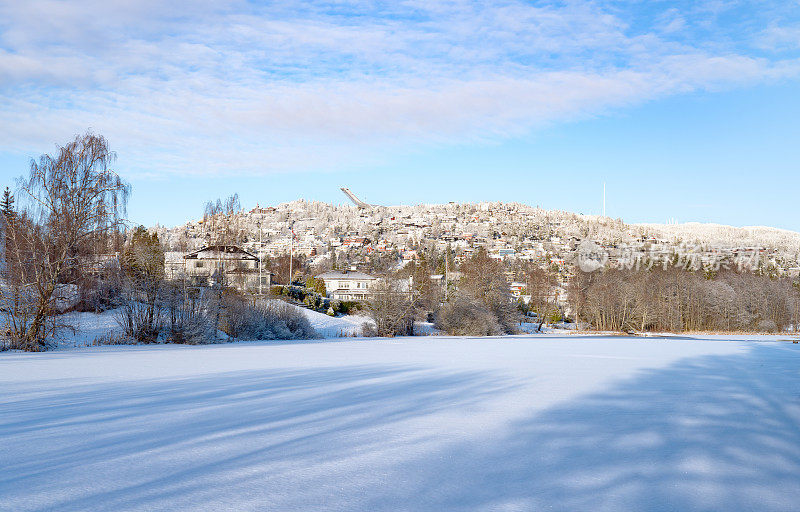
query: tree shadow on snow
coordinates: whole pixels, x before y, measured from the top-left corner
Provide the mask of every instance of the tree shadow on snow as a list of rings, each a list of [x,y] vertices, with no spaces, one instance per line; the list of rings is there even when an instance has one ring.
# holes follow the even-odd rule
[[[487,395],[509,391],[511,385],[504,379],[478,372],[431,373],[417,368],[372,365],[367,367],[314,368],[282,371],[240,371],[197,377],[112,383],[102,387],[49,382],[47,387],[65,391],[18,399],[6,393],[0,413],[0,439],[14,449],[7,451],[0,476],[0,499],[16,510],[113,510],[160,508],[175,499],[175,508],[198,509],[207,500],[219,500],[230,486],[255,485],[275,475],[265,474],[264,468],[277,468],[287,461],[313,461],[321,456],[328,460],[346,459],[354,453],[402,446],[402,441],[388,438],[380,433],[381,427],[448,408],[480,403]],[[136,470],[136,464],[154,467],[155,474],[144,476]],[[95,474],[101,483],[84,488],[87,474]],[[49,439],[39,448],[30,439]],[[78,485],[68,483],[76,474]],[[58,499],[55,491],[68,497]],[[120,472],[109,477],[107,471]]]
[[[399,471],[415,477],[403,490],[370,503],[364,510],[434,510],[683,511],[795,511],[800,509],[800,350],[759,343],[742,355],[700,357],[681,361],[671,367],[643,372],[608,391],[584,397],[550,409],[512,426],[507,436],[485,439],[483,443],[464,443],[429,460],[415,460]],[[407,500],[415,495],[413,507]]]
[[[254,510],[475,511],[491,510],[624,511],[790,511],[800,503],[800,350],[780,344],[758,343],[735,355],[687,358],[665,368],[646,370],[603,391],[558,405],[467,442],[433,442],[438,449],[422,456],[419,450],[387,461],[382,457],[422,445],[428,437],[446,436],[449,425],[426,432],[408,431],[408,436],[398,435],[398,424],[441,412],[464,411],[494,397],[513,393],[519,383],[486,372],[462,371],[447,373],[399,366],[297,369],[289,371],[244,371],[198,377],[114,383],[102,388],[65,386],[63,392],[13,400],[0,407],[3,470],[0,474],[0,506],[15,510],[147,510],[151,509],[220,510],[245,506]],[[318,463],[331,470],[330,474],[314,472]],[[280,496],[259,494],[265,485]],[[51,439],[39,448],[30,439]]]

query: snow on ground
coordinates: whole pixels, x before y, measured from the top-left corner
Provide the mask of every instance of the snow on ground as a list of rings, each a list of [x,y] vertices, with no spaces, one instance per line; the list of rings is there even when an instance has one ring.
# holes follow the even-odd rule
[[[445,333],[439,330],[435,327],[434,323],[430,322],[414,321],[414,334],[419,336],[441,335]]]
[[[349,315],[334,317],[328,315],[294,305],[290,304],[306,316],[312,326],[317,332],[320,338],[328,339],[333,338],[362,336],[365,325],[375,325],[374,320],[368,316],[364,315]],[[415,333],[422,335],[431,335],[440,333],[435,328],[433,324],[429,322],[415,322]]]
[[[55,341],[59,348],[70,348],[91,346],[97,338],[107,339],[109,335],[122,336],[122,331],[117,322],[117,314],[114,309],[97,314],[88,312],[74,312],[63,315],[61,321],[71,327],[60,329]],[[375,323],[372,319],[366,316],[354,315],[333,317],[297,306],[289,304],[306,316],[313,327],[321,338],[353,337],[362,335],[364,324]],[[428,326],[426,333],[431,330]]]
[[[60,321],[69,327],[59,329],[54,341],[59,348],[70,348],[91,346],[97,339],[107,339],[111,336],[122,336],[122,330],[117,321],[117,314],[114,309],[100,313],[84,312],[72,312],[61,315]]]
[[[292,305],[303,313],[308,319],[312,326],[317,332],[321,338],[354,337],[362,335],[364,324],[374,324],[373,320],[367,316],[351,315],[336,317]]]
[[[306,342],[261,342],[200,346],[124,346],[78,349],[37,354],[0,353],[0,511],[278,510],[395,511],[609,511],[794,511],[800,501],[800,346],[760,336],[749,339],[636,338],[549,334],[540,337],[347,339]]]
[[[562,334],[566,331],[577,331],[574,323],[559,322],[555,324],[546,324],[542,326],[541,331],[539,331],[539,324],[535,322],[519,322],[518,327],[519,331],[523,333],[533,334],[556,333]]]

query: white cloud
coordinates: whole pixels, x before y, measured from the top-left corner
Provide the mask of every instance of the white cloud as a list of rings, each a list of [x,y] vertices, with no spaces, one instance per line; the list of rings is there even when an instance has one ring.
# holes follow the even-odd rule
[[[768,49],[800,49],[800,24],[784,26],[773,25],[764,30],[759,41],[761,48]]]
[[[67,2],[35,0],[23,3],[0,3],[0,89],[6,101],[0,104],[0,149],[44,151],[89,127],[106,135],[120,154],[120,164],[146,173],[263,173],[366,164],[380,159],[381,153],[404,147],[481,140],[520,134],[547,123],[583,117],[667,95],[704,88],[725,87],[797,75],[800,65],[796,60],[758,58],[714,40],[668,39],[671,32],[685,32],[682,14],[671,10],[653,17],[651,27],[634,26],[617,10],[605,10],[591,2],[539,7],[511,0],[495,2],[309,2],[301,4],[274,2],[257,8],[244,2]]]

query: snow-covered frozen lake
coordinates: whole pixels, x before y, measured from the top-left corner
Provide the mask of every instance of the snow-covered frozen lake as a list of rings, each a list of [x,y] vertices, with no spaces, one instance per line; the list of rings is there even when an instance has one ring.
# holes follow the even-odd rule
[[[39,354],[0,353],[0,511],[271,510],[412,511],[701,511],[796,511],[800,506],[800,345],[760,338],[639,338],[549,335],[482,339],[436,337],[383,340],[344,339],[312,342],[263,342],[190,347],[172,346],[86,348]]]

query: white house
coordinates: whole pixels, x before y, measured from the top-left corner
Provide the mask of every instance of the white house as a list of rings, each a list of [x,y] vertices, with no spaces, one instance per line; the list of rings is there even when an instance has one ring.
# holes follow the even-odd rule
[[[271,282],[271,273],[265,270],[259,271],[259,258],[238,246],[230,245],[212,245],[185,255],[180,258],[167,257],[167,276],[173,278],[186,277],[195,285],[204,286],[216,283],[221,279],[224,285],[236,288],[241,291],[258,292],[259,288],[259,275],[261,279],[261,293],[268,293]]]
[[[316,278],[324,280],[327,297],[337,300],[350,301],[359,301],[371,299],[370,289],[379,278],[374,277],[356,270],[334,270],[316,276]]]

